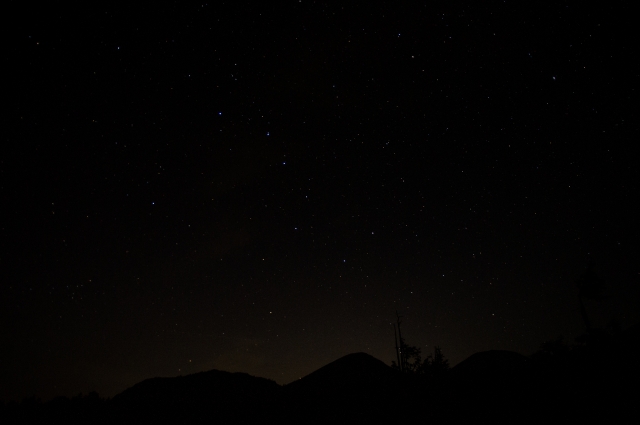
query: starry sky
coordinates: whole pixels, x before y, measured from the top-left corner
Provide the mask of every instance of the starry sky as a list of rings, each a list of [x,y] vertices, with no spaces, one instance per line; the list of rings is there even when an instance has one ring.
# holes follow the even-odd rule
[[[531,355],[543,342],[563,335],[568,342],[584,331],[575,282],[590,261],[606,284],[607,300],[586,302],[593,324],[603,327],[614,319],[623,329],[639,322],[638,163],[638,65],[628,7],[611,1],[596,7],[560,2],[545,6],[508,1],[472,2],[350,2],[346,5],[307,0],[261,4],[168,2],[150,8],[139,6],[16,5],[12,34],[5,41],[5,128],[0,156],[1,242],[0,323],[0,400],[69,395],[95,390],[109,397],[148,377],[182,375],[212,369],[245,372],[286,384],[346,354],[362,350],[388,363],[395,358],[392,323],[398,310],[407,342],[429,352],[438,344],[452,365],[481,350],[505,349]]]

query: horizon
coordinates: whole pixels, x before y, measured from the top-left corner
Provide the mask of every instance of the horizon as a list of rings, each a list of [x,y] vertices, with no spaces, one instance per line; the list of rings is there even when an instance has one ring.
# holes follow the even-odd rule
[[[31,394],[20,399],[2,399],[0,401],[5,403],[12,402],[18,402],[32,397],[43,402],[47,402],[60,397],[72,398],[80,394],[85,396],[92,392],[97,393],[102,399],[110,399],[140,383],[158,378],[167,379],[183,377],[210,372],[221,372],[233,374],[240,374],[247,375],[252,377],[266,379],[272,381],[281,387],[283,387],[302,379],[325,367],[330,365],[344,358],[358,354],[364,354],[373,358],[381,362],[394,371],[391,361],[388,363],[369,353],[362,351],[358,351],[345,354],[325,364],[321,365],[302,376],[296,378],[289,382],[283,383],[278,382],[274,379],[263,376],[255,375],[239,370],[235,371],[219,369],[211,369],[191,372],[186,374],[182,374],[166,376],[162,375],[146,377],[112,394],[103,394],[95,390],[83,391],[70,394],[58,394],[47,397],[48,398],[41,397],[37,394]],[[524,354],[509,350],[502,350],[490,349],[473,353],[456,363],[452,364],[449,361],[449,367],[453,369],[463,362],[469,359],[477,354],[498,351],[510,352],[521,355],[526,358],[530,358],[539,351],[540,348],[533,353],[529,354]],[[640,323],[622,330],[622,333],[634,327],[637,327]],[[432,353],[422,351],[421,354],[426,357]],[[576,346],[568,344],[567,347]],[[446,361],[450,360],[445,356]]]

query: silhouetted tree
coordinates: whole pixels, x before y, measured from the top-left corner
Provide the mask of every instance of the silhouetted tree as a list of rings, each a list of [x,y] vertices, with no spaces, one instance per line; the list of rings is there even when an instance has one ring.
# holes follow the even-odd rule
[[[397,321],[397,325],[394,323],[394,332],[397,361],[392,361],[392,367],[404,373],[434,376],[440,376],[449,369],[448,361],[442,354],[440,347],[436,346],[433,355],[429,354],[423,361],[421,353],[421,349],[415,346],[408,345],[402,336],[400,328],[400,317],[396,311]]]
[[[433,358],[430,365],[434,374],[439,376],[445,372],[450,368],[448,361],[444,356],[439,346],[434,346],[434,353]]]
[[[421,357],[420,349],[414,346],[408,346],[402,336],[400,327],[401,323],[400,319],[401,317],[396,310],[397,324],[394,324],[394,332],[397,363],[392,361],[392,366],[402,372],[417,372],[422,362]]]
[[[403,349],[404,341],[400,333],[400,338],[398,338],[398,333],[400,326],[400,317],[396,310],[397,320],[397,324],[398,325],[394,324],[394,337],[397,362],[392,361],[392,367],[402,371],[404,363],[402,359],[403,353]]]
[[[421,375],[425,376],[429,378],[437,378],[441,377],[448,371],[450,367],[448,361],[444,356],[439,346],[434,346],[434,353],[427,356],[422,363],[418,372]]]
[[[415,374],[419,373],[422,367],[421,349],[415,346],[411,346],[404,344],[405,356],[405,372]]]

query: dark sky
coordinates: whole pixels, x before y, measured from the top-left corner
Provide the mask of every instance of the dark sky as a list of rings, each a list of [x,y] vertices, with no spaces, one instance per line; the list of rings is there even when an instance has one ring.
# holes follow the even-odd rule
[[[615,319],[624,329],[640,320],[638,216],[638,62],[633,27],[624,24],[631,10],[611,2],[594,7],[556,2],[551,7],[515,2],[405,2],[331,4],[299,0],[248,6],[239,2],[141,7],[20,5],[4,48],[5,124],[0,160],[2,270],[0,288],[0,400],[68,395],[95,390],[109,397],[144,379],[216,369],[245,372],[286,384],[345,354],[362,350],[388,363],[395,358],[392,323],[398,310],[407,342],[429,352],[438,344],[453,365],[479,350],[506,349],[530,355],[544,341],[563,335],[568,342],[584,331],[575,282],[591,260],[606,285],[607,301],[586,303],[597,327]]]

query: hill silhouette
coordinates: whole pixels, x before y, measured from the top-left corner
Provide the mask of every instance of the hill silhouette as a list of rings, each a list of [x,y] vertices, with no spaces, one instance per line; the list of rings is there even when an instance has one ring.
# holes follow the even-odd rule
[[[116,406],[126,406],[130,404],[136,404],[149,402],[158,403],[196,403],[200,401],[211,402],[210,398],[232,399],[238,397],[262,397],[280,390],[280,386],[272,380],[252,376],[245,373],[233,373],[216,370],[188,375],[168,378],[151,378],[136,384],[115,396],[111,402]]]
[[[252,376],[245,373],[233,373],[216,370],[171,378],[154,378],[143,381],[115,396],[111,401],[113,418],[120,423],[164,423],[170,419],[174,423],[209,423],[212,419],[223,420],[227,423],[244,423],[255,420],[259,417],[265,419],[271,417],[280,398],[281,386],[271,380]]]
[[[389,405],[391,390],[400,388],[403,382],[400,373],[381,361],[365,353],[353,353],[336,360],[302,378],[282,387],[273,381],[240,373],[231,373],[216,370],[172,378],[154,378],[143,381],[115,396],[111,401],[111,421],[122,423],[202,423],[216,421],[227,423],[270,422],[299,423],[323,423],[329,420],[338,423],[360,423],[390,416]]]
[[[403,378],[400,373],[381,361],[368,354],[360,352],[344,356],[326,365],[304,377],[289,384],[284,387],[287,396],[289,416],[287,420],[292,423],[375,423],[385,418],[391,419],[394,409],[390,409],[402,386]]]
[[[246,374],[213,370],[180,377],[147,379],[127,389],[110,400],[99,399],[96,393],[71,399],[61,397],[46,404],[30,398],[20,404],[2,405],[0,411],[1,423],[98,424],[193,424],[216,423],[234,424],[257,423],[311,424],[328,423],[338,424],[398,422],[463,423],[537,423],[546,420],[576,422],[593,419],[623,423],[636,404],[635,396],[628,389],[637,383],[640,325],[614,335],[595,334],[585,337],[582,345],[555,351],[544,351],[529,357],[510,351],[493,350],[474,354],[438,378],[402,373],[366,353],[355,353],[344,356],[283,387],[271,380]]]
[[[361,352],[344,356],[326,365],[306,376],[287,385],[286,389],[291,392],[320,394],[325,393],[349,393],[356,390],[366,391],[396,382],[399,378],[399,372],[383,362],[368,354]]]

